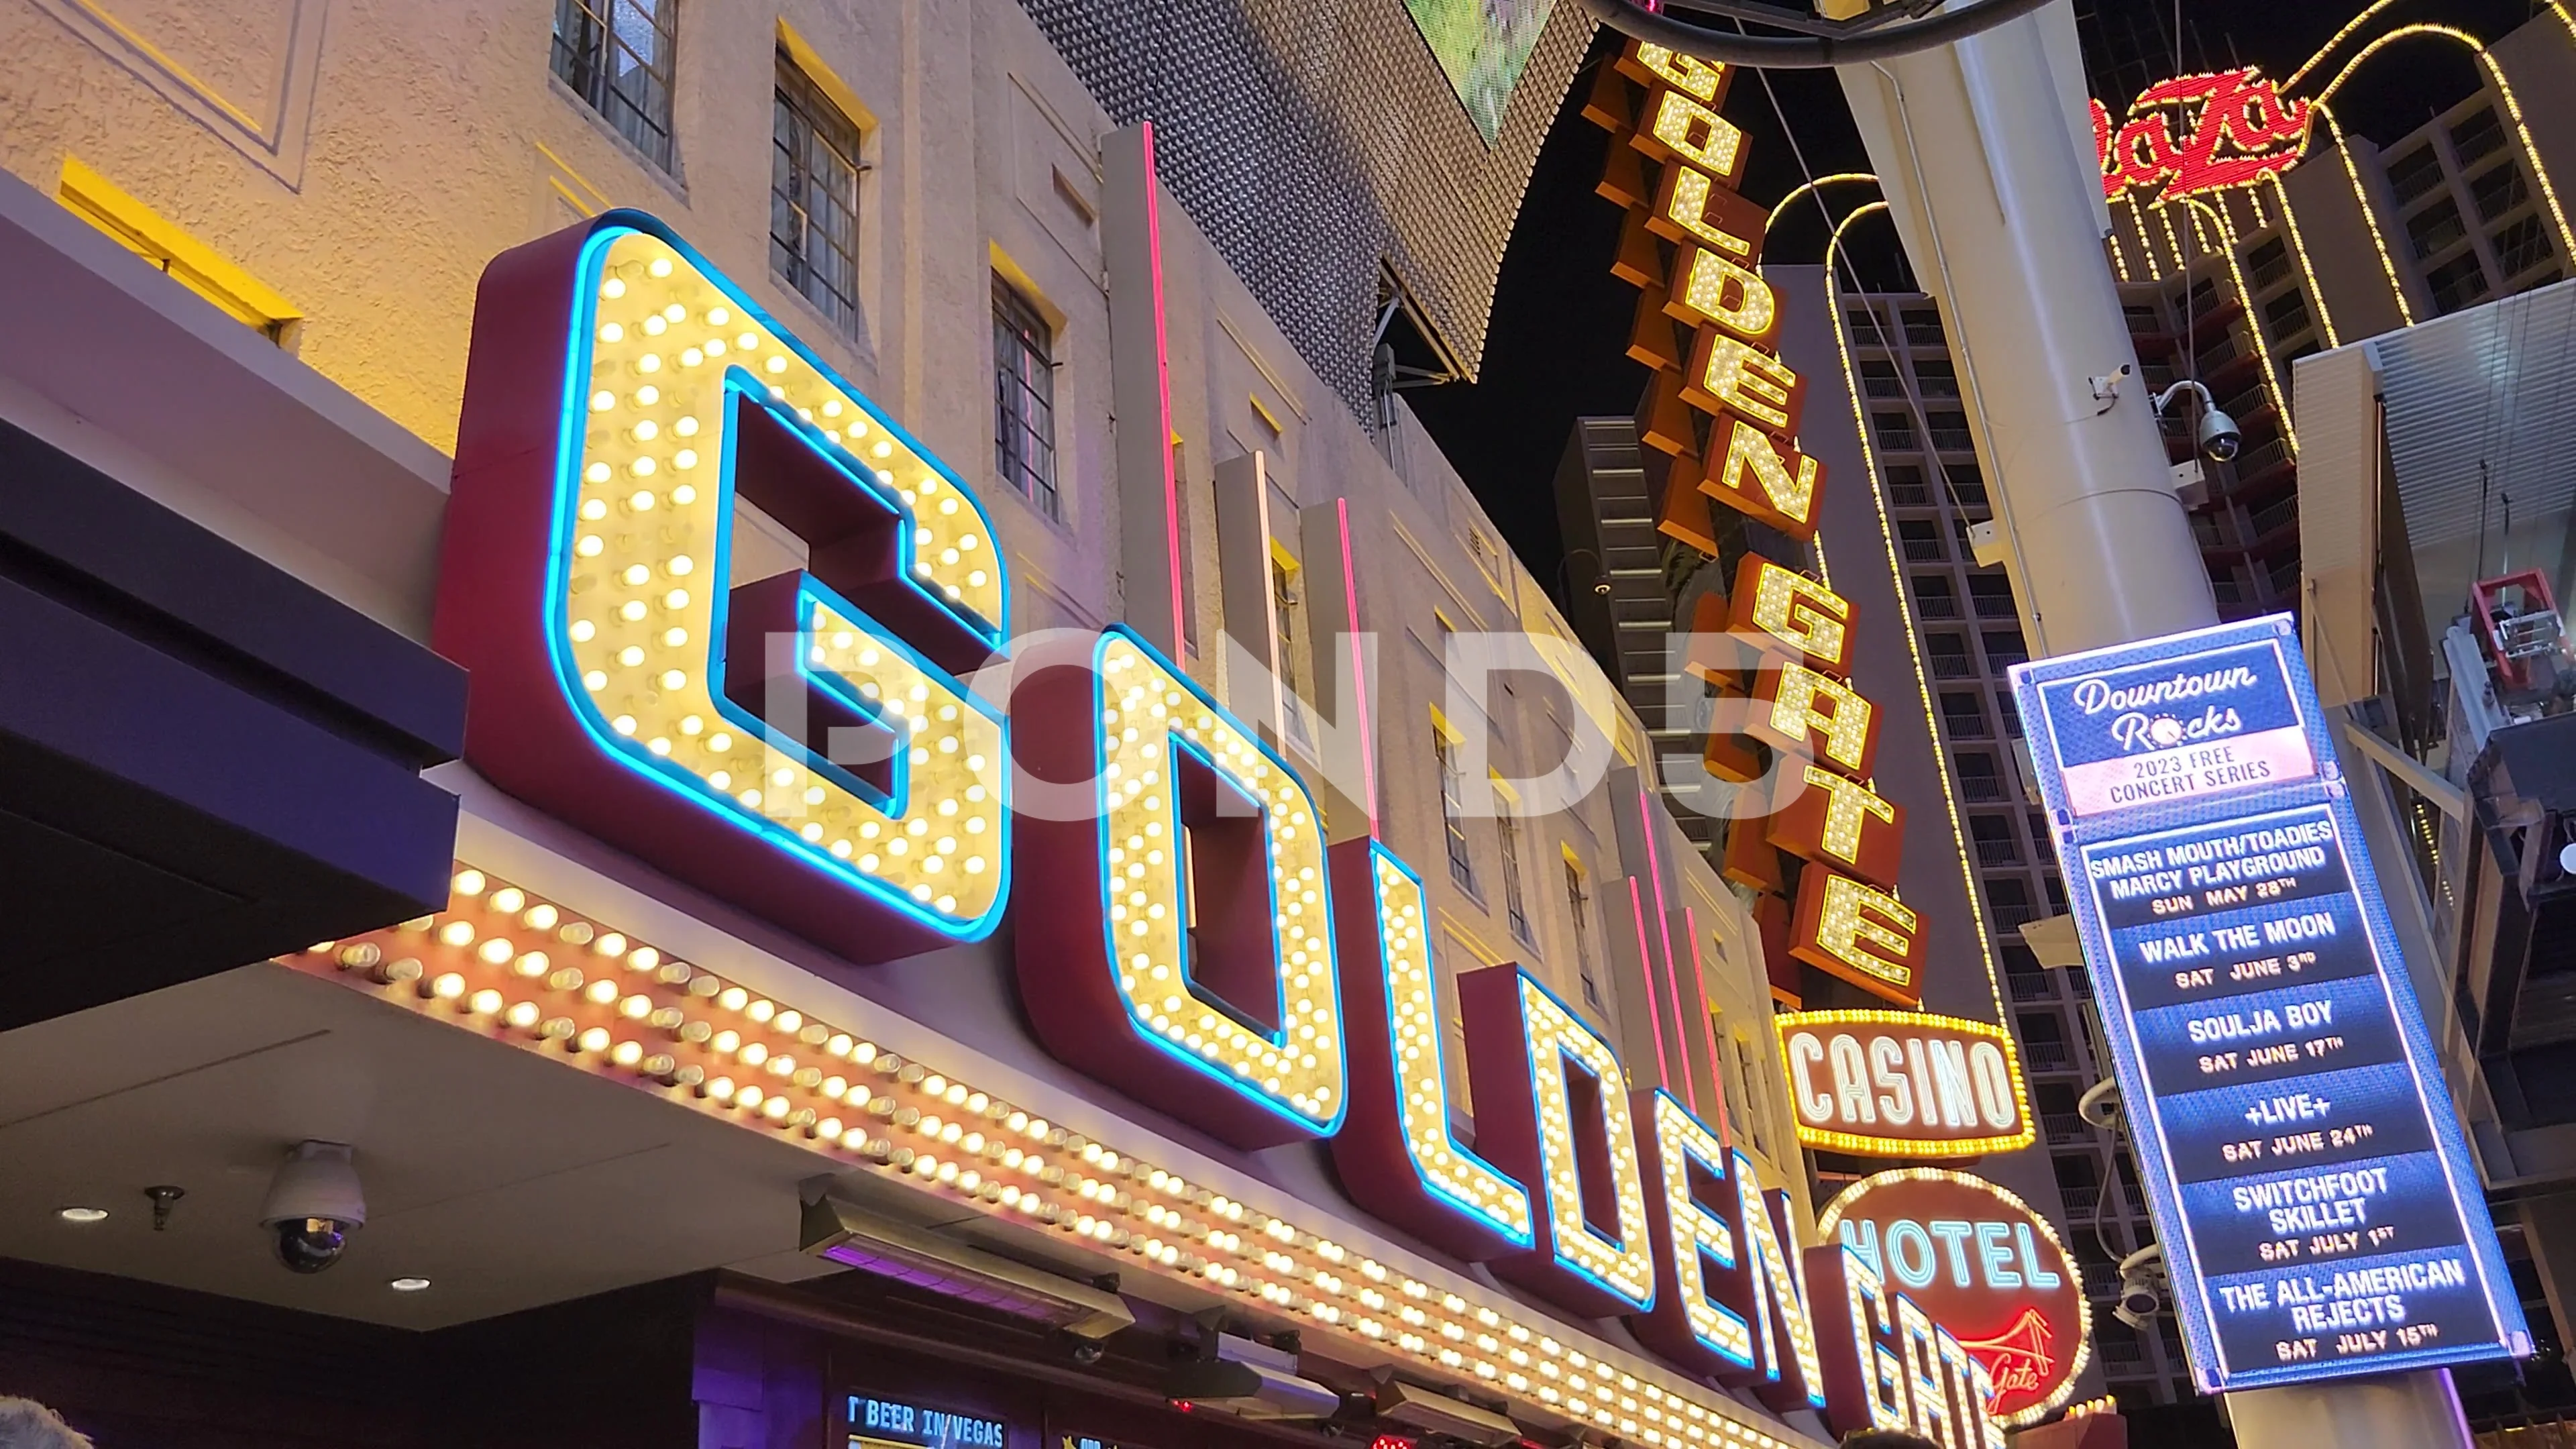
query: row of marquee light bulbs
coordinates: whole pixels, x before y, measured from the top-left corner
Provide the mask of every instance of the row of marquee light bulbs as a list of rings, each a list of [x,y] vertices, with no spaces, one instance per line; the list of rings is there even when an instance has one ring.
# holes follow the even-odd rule
[[[1664,1447],[1737,1445],[1790,1449],[1789,1442],[1709,1406],[1718,1398],[1602,1361],[1477,1303],[1037,1116],[845,1029],[820,1021],[462,865],[448,911],[352,941],[320,943],[288,965],[366,985],[424,1015],[660,1089],[668,1097],[746,1125],[761,1125],[842,1160],[853,1159],[1316,1322],[1357,1334],[1584,1422]]]

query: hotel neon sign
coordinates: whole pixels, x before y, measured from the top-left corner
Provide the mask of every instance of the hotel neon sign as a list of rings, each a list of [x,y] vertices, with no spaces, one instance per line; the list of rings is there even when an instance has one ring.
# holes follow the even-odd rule
[[[2255,67],[2165,80],[2141,93],[2131,105],[2126,122],[2115,122],[2101,101],[2090,106],[2105,196],[2115,200],[2133,188],[2160,187],[2159,200],[2170,202],[2194,195],[2250,186],[2293,169],[2305,154],[2315,107],[2310,101],[2286,96]],[[2194,106],[2187,135],[2177,142],[2169,110]]]
[[[1012,711],[1044,707],[1050,728],[1017,734],[1034,777],[1093,769],[1077,819],[1012,819],[1011,719],[961,682],[999,648],[1007,572],[972,490],[651,217],[618,211],[496,258],[482,283],[443,564],[436,644],[476,673],[466,753],[494,783],[690,882],[864,963],[989,935],[1020,883],[1019,981],[1032,1008],[1065,992],[1096,1041],[1041,1027],[1041,1041],[1085,1070],[1241,1147],[1321,1140],[1403,1145],[1387,1217],[1450,1222],[1450,1243],[1573,1311],[1627,1314],[1678,1363],[1845,1428],[1957,1424],[1977,1446],[2002,1442],[1981,1408],[1991,1385],[1946,1332],[1939,1374],[1888,1389],[1854,1371],[1921,1315],[1840,1247],[1801,1249],[1784,1194],[1758,1188],[1749,1161],[1667,1096],[1628,1093],[1610,1046],[1516,966],[1469,976],[1469,1067],[1486,1107],[1481,1158],[1448,1139],[1445,1079],[1421,1054],[1423,946],[1418,881],[1379,841],[1327,848],[1302,780],[1145,642],[1113,628],[1080,660],[1049,659],[1024,674]],[[467,871],[458,894],[478,901],[405,945],[456,969],[375,972],[386,985],[419,980],[418,1003],[713,1102],[981,1203],[1030,1212],[1223,1288],[1257,1284],[1263,1302],[1557,1404],[1564,1395],[1521,1372],[1531,1334],[1486,1308],[1436,1348],[1415,1332],[1429,1314],[1366,1285],[1386,1280],[1276,1219],[1247,1247],[1242,1206],[1160,1183],[1194,1211],[1151,1206],[1149,1241],[1056,1202],[1075,1176],[1104,1215],[1142,1196],[1102,1185],[1120,1156],[1089,1143],[1072,1178],[1009,1138],[1057,1149],[1063,1132],[905,1063],[896,1077],[929,1111],[851,1084],[878,1049]],[[728,589],[735,502],[752,501],[804,540],[805,567]],[[845,1101],[980,1163],[884,1145],[790,1100]],[[536,924],[642,975],[592,980],[492,930]],[[1648,1443],[1712,1443],[1710,1410],[1674,1408]],[[1286,1273],[1290,1246],[1320,1257],[1293,1291],[1225,1261]],[[1182,830],[1209,834],[1215,856],[1181,869]],[[508,996],[541,988],[577,1003],[560,1016]],[[1345,997],[1355,1013],[1381,1040],[1346,1052]],[[745,1022],[714,1029],[709,1005]]]

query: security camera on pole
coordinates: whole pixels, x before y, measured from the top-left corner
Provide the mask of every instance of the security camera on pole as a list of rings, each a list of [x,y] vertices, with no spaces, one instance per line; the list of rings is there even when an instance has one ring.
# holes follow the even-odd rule
[[[1956,347],[1980,458],[1994,487],[1998,541],[2036,655],[2064,656],[2216,626],[2214,596],[2165,452],[2161,413],[2182,391],[2195,393],[2200,449],[2215,462],[2234,455],[2237,429],[2196,383],[2151,400],[2118,384],[2137,373],[2137,358],[2102,245],[2110,228],[2070,0],[2036,5],[1951,4],[1929,22],[1913,7],[1821,0],[1814,15],[1781,19],[1751,0],[1647,8],[1635,0],[1584,0],[1598,16],[1636,36],[1708,58],[1751,64],[1836,65],[1915,272],[1937,299]],[[2446,1371],[2419,1371],[2228,1392],[2232,1423],[2244,1448],[2465,1449],[2470,1442]],[[2165,1263],[2136,1257],[2123,1265],[2123,1318],[2157,1309]],[[1689,43],[1699,11],[1760,18],[1812,38],[1746,41],[1728,25],[1700,31],[1706,44]],[[2117,1107],[2107,1096],[2095,1107],[2105,1121]],[[1877,35],[1837,32],[1879,22]]]

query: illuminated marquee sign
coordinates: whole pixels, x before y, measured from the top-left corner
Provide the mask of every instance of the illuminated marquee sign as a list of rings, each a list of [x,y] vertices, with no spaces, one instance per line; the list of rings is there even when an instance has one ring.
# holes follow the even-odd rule
[[[2090,1312],[2079,1270],[2051,1224],[2013,1193],[1974,1175],[1933,1168],[1915,1168],[1880,1173],[1846,1188],[1818,1216],[1823,1236],[1850,1249],[1881,1279],[1898,1287],[1943,1327],[1988,1373],[1992,1391],[1987,1412],[2009,1426],[2029,1425],[2067,1402],[2089,1357]]]
[[[1997,1025],[1918,1013],[1861,1010],[1779,1014],[1773,1019],[1802,1144],[1862,1156],[1969,1157],[2021,1149],[2035,1140],[2022,1071],[2014,1038]]]
[[[620,211],[502,255],[483,279],[442,569],[437,644],[476,672],[466,753],[495,783],[681,879],[864,964],[989,935],[1018,889],[1014,963],[1023,1006],[1047,1050],[1105,1082],[1240,1148],[1327,1141],[1355,1200],[1581,1314],[1630,1317],[1680,1363],[1851,1428],[1901,1412],[1959,1426],[1964,1445],[1999,1445],[1968,1374],[1917,1379],[1866,1401],[1832,1385],[1836,1352],[1897,1355],[1925,1310],[1882,1288],[1850,1322],[1843,1250],[1802,1250],[1787,1198],[1671,1097],[1628,1093],[1626,1071],[1602,1037],[1516,967],[1464,977],[1468,1067],[1481,1111],[1473,1149],[1452,1136],[1419,878],[1376,840],[1327,849],[1315,802],[1297,773],[1149,644],[1117,627],[1068,652],[1017,658],[1008,712],[968,693],[960,679],[1000,649],[1007,569],[970,489],[652,218]],[[967,1210],[1020,1214],[1208,1291],[1254,1293],[1263,1311],[1580,1413],[1585,1358],[1526,1326],[1129,1158],[467,868],[451,913],[329,954],[412,1005],[880,1169]],[[1785,725],[1846,776],[1867,754],[1833,696],[1841,602],[1784,580],[1761,580],[1762,619],[1816,683],[1779,691]],[[998,1445],[998,1423],[851,1395],[853,1438],[942,1448]],[[738,583],[731,520],[748,501],[802,541],[801,567]],[[1714,1442],[1684,1390],[1641,1387],[1667,1425],[1667,1442]],[[1848,820],[1829,810],[1817,848],[1865,859]],[[1052,800],[1048,812],[1013,810],[1013,769]]]
[[[2286,97],[2256,67],[2167,80],[2138,95],[2125,122],[2115,122],[2102,102],[2092,102],[2093,125],[2106,197],[2116,199],[2135,188],[2158,188],[2163,201],[2250,185],[2285,173],[2303,159],[2315,107],[2308,100]],[[2189,110],[2188,136],[2177,142],[2171,111]]]
[[[2499,1251],[2483,1194],[2393,936],[2292,619],[2285,615],[2017,667],[2013,673],[2072,898],[2169,1268],[2198,1385],[2214,1391],[2529,1354],[2531,1342]]]

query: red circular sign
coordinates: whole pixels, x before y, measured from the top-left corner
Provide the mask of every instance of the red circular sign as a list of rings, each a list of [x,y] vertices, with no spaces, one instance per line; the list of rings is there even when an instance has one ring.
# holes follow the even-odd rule
[[[1911,1168],[1879,1173],[1852,1185],[1827,1205],[1818,1220],[1823,1238],[1854,1248],[1892,1290],[1906,1295],[1953,1335],[1990,1374],[1996,1389],[1987,1412],[2009,1426],[2027,1425],[2065,1402],[2089,1358],[2090,1316],[2079,1270],[2050,1223],[2014,1194],[1974,1175],[1937,1168]]]

